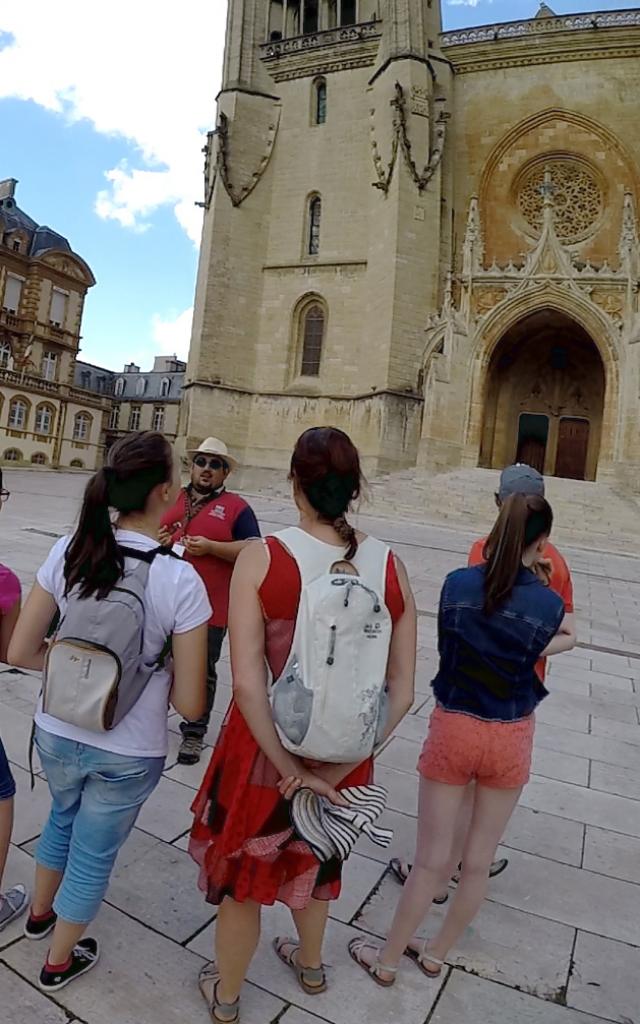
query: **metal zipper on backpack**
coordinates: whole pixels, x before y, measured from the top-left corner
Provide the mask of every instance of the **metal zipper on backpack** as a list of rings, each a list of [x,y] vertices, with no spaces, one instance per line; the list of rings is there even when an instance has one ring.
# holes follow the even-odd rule
[[[69,646],[76,647],[85,652],[93,649],[104,652],[109,655],[116,661],[118,673],[117,686],[122,678],[122,661],[116,653],[106,646],[92,641],[88,641],[75,637],[66,637],[56,642],[59,644],[68,644]]]
[[[335,661],[335,653],[337,634],[337,625],[333,624],[330,628],[330,637],[329,650],[326,662],[327,665],[332,666]]]

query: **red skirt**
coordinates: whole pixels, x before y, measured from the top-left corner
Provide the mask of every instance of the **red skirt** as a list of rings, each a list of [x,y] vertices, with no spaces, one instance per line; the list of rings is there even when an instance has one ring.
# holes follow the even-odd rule
[[[338,859],[322,865],[306,843],[297,838],[291,824],[288,802],[282,798],[277,788],[280,776],[259,748],[238,708],[232,702],[202,784],[192,806],[195,817],[188,850],[200,868],[199,885],[209,903],[219,905],[227,895],[239,902],[250,900],[266,906],[281,901],[294,910],[306,908],[311,898],[331,901],[340,897],[342,864]],[[370,757],[355,769],[338,787],[370,784],[373,776],[373,763]]]

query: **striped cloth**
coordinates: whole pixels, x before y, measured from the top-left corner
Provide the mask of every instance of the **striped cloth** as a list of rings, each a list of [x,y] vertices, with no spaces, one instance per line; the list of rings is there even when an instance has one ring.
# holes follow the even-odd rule
[[[306,787],[298,791],[291,802],[291,817],[296,832],[311,848],[315,856],[323,863],[336,858],[343,860],[347,858],[362,835],[366,836],[379,846],[387,848],[393,836],[393,831],[375,825],[386,807],[387,792],[383,787],[374,785],[345,788],[339,792],[348,802],[348,806],[337,806]]]

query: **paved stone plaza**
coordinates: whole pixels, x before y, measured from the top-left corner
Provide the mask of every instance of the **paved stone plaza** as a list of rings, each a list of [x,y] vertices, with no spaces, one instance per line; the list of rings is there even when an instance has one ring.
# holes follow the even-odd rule
[[[273,935],[291,930],[282,907],[265,911],[263,944],[250,970],[243,1003],[243,1024],[360,1024],[517,1024],[595,1024],[600,1020],[640,1024],[640,561],[637,553],[613,554],[590,548],[564,548],[574,573],[581,646],[555,661],[550,678],[551,695],[538,712],[534,774],[504,838],[510,868],[491,884],[490,896],[440,981],[429,981],[407,961],[395,990],[378,989],[348,961],[345,944],[358,930],[381,936],[388,924],[399,889],[386,872],[387,853],[365,842],[347,864],[344,895],[332,908],[326,951],[330,989],[320,997],[306,997],[269,948]],[[0,934],[0,1024],[171,1024],[209,1019],[197,988],[197,971],[211,955],[215,913],[196,889],[196,870],[186,852],[190,803],[207,762],[196,768],[177,767],[178,721],[173,715],[169,758],[161,785],[142,811],[136,830],[122,852],[107,900],[91,932],[102,941],[102,959],[95,971],[49,1000],[34,985],[46,947],[22,938],[21,921]],[[373,532],[392,542],[411,573],[420,614],[419,656],[415,707],[379,757],[378,778],[390,790],[387,822],[396,830],[391,853],[408,856],[413,845],[417,782],[415,766],[431,703],[429,684],[435,664],[435,606],[443,574],[464,562],[471,535],[462,531],[363,519]],[[18,571],[26,588],[52,542],[72,521],[85,477],[16,471],[4,475],[12,496],[1,518],[2,560]],[[41,778],[30,794],[27,769],[28,735],[39,681],[34,675],[5,671],[0,674],[0,730],[18,782],[17,817],[6,882],[31,881],[33,847],[48,811],[47,786]],[[254,503],[266,530],[294,521],[292,504],[261,496]],[[225,654],[216,711],[207,740],[213,743],[230,695],[229,664]],[[426,926],[433,930],[437,911]]]

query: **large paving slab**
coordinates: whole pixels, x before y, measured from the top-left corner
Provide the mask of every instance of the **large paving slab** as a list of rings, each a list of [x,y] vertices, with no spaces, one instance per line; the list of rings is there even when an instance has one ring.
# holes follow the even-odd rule
[[[431,1019],[430,1024],[597,1024],[598,1018],[571,1010],[484,980],[454,971],[443,995]]]
[[[451,965],[460,965],[473,973],[536,993],[546,999],[552,999],[565,984],[568,976],[575,933],[573,928],[500,905],[488,900],[449,958]],[[388,876],[365,906],[355,924],[372,933],[383,936],[389,929],[399,896],[399,886],[392,877]],[[439,928],[448,908],[434,905],[419,935],[432,937]]]
[[[243,1024],[362,1024],[592,1024],[604,1020],[640,1024],[640,817],[640,558],[572,547],[563,548],[573,568],[580,647],[552,661],[548,681],[550,694],[538,714],[532,779],[508,826],[500,852],[509,858],[509,868],[490,884],[488,901],[448,958],[452,966],[439,982],[430,982],[406,962],[394,990],[381,991],[347,959],[346,943],[360,928],[380,937],[388,927],[400,889],[386,869],[389,856],[413,857],[416,829],[417,761],[433,705],[430,686],[437,664],[436,607],[443,574],[464,563],[473,535],[467,530],[362,516],[363,527],[394,544],[412,579],[419,611],[418,674],[414,707],[378,758],[377,775],[390,792],[386,821],[395,831],[389,851],[362,839],[345,869],[342,898],[332,905],[327,950],[330,991],[318,998],[303,996],[291,973],[277,962],[269,945],[274,934],[293,930],[283,907],[264,910],[262,940],[243,995]],[[174,1024],[175,1020],[207,1021],[208,1015],[197,988],[198,969],[212,955],[215,908],[206,904],[197,888],[197,871],[186,852],[191,805],[232,694],[227,644],[220,663],[218,694],[202,762],[194,767],[177,766],[180,717],[169,716],[169,751],[164,776],[119,859],[107,900],[92,928],[103,943],[102,960],[91,974],[49,1000],[33,987],[45,948],[25,941],[20,920],[0,934],[0,1024]],[[13,496],[0,521],[6,557],[28,587],[54,539],[72,523],[85,477],[9,471]],[[16,826],[4,882],[33,882],[33,851],[50,807],[46,782],[39,777],[31,794],[27,770],[31,717],[39,689],[38,673],[12,672],[0,665],[0,728],[18,783]],[[262,495],[252,500],[264,525],[271,530],[294,521],[291,502]],[[447,907],[434,910],[426,921],[426,934],[436,927]],[[18,1016],[9,1016],[4,993],[18,1005]]]
[[[177,1021],[205,1021],[207,1013],[197,986],[198,973],[205,961],[198,955],[159,935],[111,907],[104,906],[90,930],[101,943],[101,959],[92,972],[64,990],[63,1005],[84,1021],[96,1024],[173,1024]],[[284,1009],[283,1000],[247,985],[244,1012],[244,1024],[271,1024]],[[44,952],[43,945],[24,939],[3,952],[2,957],[9,966],[27,980],[33,980],[40,968]]]
[[[0,1019],[3,1024],[68,1024],[70,1019],[64,1010],[6,966],[0,962]]]

